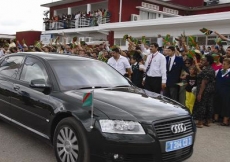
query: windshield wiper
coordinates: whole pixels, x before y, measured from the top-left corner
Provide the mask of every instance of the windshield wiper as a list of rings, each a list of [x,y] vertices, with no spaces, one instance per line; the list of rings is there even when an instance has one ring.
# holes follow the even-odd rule
[[[103,88],[107,88],[109,87],[97,86],[91,86],[87,87],[82,87],[77,89],[92,89]]]

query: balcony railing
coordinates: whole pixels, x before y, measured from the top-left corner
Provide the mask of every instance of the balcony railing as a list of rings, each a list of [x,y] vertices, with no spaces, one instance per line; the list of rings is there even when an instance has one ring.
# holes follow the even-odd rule
[[[106,17],[99,17],[83,18],[79,18],[79,20],[60,20],[56,21],[48,20],[44,22],[45,30],[45,31],[50,30],[57,30],[66,29],[77,28],[81,28],[97,26],[100,24],[110,23],[110,17],[108,16]]]

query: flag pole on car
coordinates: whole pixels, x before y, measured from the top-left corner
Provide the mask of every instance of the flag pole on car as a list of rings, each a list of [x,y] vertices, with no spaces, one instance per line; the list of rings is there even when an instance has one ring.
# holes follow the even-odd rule
[[[93,101],[94,97],[94,90],[91,91],[87,93],[84,93],[82,103],[83,101],[83,105],[81,106],[86,107],[91,107],[91,126],[90,127],[92,130],[93,126],[93,121],[94,107]]]

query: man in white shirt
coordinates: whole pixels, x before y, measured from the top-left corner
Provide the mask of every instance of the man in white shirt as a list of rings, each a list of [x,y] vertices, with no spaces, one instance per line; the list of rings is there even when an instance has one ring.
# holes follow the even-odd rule
[[[75,28],[78,28],[80,16],[81,16],[80,12],[78,12],[75,16]]]
[[[108,64],[111,66],[124,76],[126,75],[126,71],[127,69],[129,79],[131,79],[131,68],[130,63],[129,63],[127,58],[123,56],[120,55],[120,52],[118,48],[114,48],[111,53],[113,57],[110,58],[107,63]]]
[[[144,79],[144,87],[145,89],[153,92],[160,93],[162,89],[163,90],[164,90],[166,86],[167,75],[166,74],[166,59],[164,55],[159,52],[158,51],[158,44],[156,43],[154,43],[150,45],[150,49],[151,53],[150,56],[149,54],[145,63],[146,75]]]

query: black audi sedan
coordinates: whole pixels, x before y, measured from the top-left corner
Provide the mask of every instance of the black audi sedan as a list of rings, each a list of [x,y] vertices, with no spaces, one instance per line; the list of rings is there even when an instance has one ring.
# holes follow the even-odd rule
[[[0,118],[19,127],[50,141],[53,146],[55,153],[58,162],[91,162],[95,161],[102,162],[171,162],[182,161],[192,156],[196,130],[193,119],[190,114],[187,108],[174,101],[159,94],[153,93],[136,87],[126,78],[107,64],[100,61],[82,57],[55,54],[41,53],[19,53],[7,55],[0,60]],[[83,106],[83,95],[93,91],[92,106]]]

